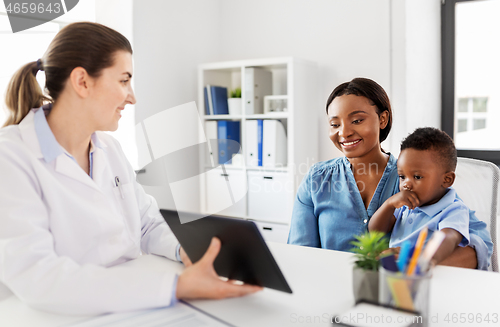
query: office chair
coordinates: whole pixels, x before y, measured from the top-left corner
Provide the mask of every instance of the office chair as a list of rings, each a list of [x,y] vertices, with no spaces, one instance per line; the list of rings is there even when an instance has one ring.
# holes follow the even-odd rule
[[[490,162],[467,158],[463,158],[459,157],[456,172],[456,179],[453,186],[456,190],[458,195],[469,208],[475,211],[476,217],[487,224],[487,228],[490,233],[494,247],[489,270],[499,272],[498,259],[497,237],[499,233],[497,225],[497,218],[499,214],[499,192],[500,170],[496,165]]]

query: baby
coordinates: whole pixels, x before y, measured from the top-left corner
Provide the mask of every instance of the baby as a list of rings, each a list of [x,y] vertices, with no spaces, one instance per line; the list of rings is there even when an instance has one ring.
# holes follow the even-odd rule
[[[458,246],[467,246],[469,242],[469,210],[466,206],[456,195],[456,191],[451,187],[455,179],[455,170],[457,162],[457,153],[452,139],[445,133],[436,128],[418,128],[401,143],[401,151],[397,164],[400,192],[387,199],[371,218],[368,225],[370,231],[375,230],[387,233],[392,232],[390,242],[390,248],[400,247],[403,242],[409,240],[414,245],[421,230],[427,226],[428,232],[427,240],[431,237],[432,233],[439,230],[445,233],[446,237],[433,257],[433,261],[437,264],[448,257]]]

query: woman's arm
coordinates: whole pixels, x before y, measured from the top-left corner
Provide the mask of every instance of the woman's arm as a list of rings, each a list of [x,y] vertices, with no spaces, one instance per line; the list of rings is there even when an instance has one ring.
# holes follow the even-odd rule
[[[440,230],[445,233],[445,238],[436,252],[433,257],[433,259],[436,264],[440,264],[444,260],[448,258],[455,250],[463,239],[463,236],[457,231],[451,228],[445,228]]]
[[[368,231],[379,231],[385,233],[391,232],[397,219],[394,216],[395,208],[386,201],[373,215],[370,219],[368,226]]]
[[[446,258],[439,263],[439,265],[466,268],[476,269],[478,266],[476,251],[470,245],[465,247],[456,247],[452,253]]]
[[[493,244],[491,238],[490,233],[487,229],[487,224],[477,218],[473,210],[469,210],[469,235],[470,239],[469,246],[472,251],[467,253],[475,252],[476,258],[469,260],[468,264],[470,265],[475,262],[477,266],[477,269],[488,270],[488,269],[493,251]]]
[[[128,179],[132,185],[135,198],[137,205],[141,228],[141,237],[140,242],[141,250],[146,254],[154,254],[166,257],[177,262],[180,244],[166,223],[159,210],[156,200],[150,195],[145,192],[143,187],[136,180],[136,176],[133,168],[126,157],[119,142],[109,135],[100,135],[100,137],[105,138],[106,142],[116,151],[115,155],[119,157],[118,161],[122,165],[121,169],[126,171],[128,175]]]
[[[474,211],[464,206],[465,226],[460,229],[456,226],[449,225],[447,226],[443,226],[443,222],[440,223],[441,228],[451,227],[459,231],[464,236],[468,231],[468,236],[466,237],[469,241],[468,244],[461,244],[469,246],[457,247],[449,257],[445,259],[439,264],[451,266],[471,268],[475,268],[483,270],[487,270],[489,266],[489,262],[493,251],[493,244],[491,241],[490,234],[485,223],[481,221],[475,216]]]
[[[321,247],[319,232],[318,220],[314,213],[314,206],[311,194],[311,173],[315,167],[313,166],[303,180],[298,189],[293,209],[289,234],[288,240],[287,244],[291,244],[314,247]]]

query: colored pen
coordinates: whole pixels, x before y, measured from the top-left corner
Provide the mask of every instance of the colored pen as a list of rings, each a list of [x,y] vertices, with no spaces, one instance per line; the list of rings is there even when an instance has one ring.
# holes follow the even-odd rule
[[[400,272],[405,273],[405,270],[409,256],[411,251],[412,245],[410,241],[407,240],[402,243],[399,255],[399,258],[397,262],[398,267]]]
[[[445,238],[446,236],[444,232],[440,231],[436,231],[432,236],[426,246],[419,260],[418,259],[418,263],[421,269],[421,273],[427,271],[430,262],[432,258],[438,249]]]
[[[410,263],[408,267],[407,274],[409,276],[413,275],[415,271],[419,257],[426,239],[427,238],[428,230],[427,226],[425,226],[421,231],[419,234],[415,248],[413,255],[410,261]]]

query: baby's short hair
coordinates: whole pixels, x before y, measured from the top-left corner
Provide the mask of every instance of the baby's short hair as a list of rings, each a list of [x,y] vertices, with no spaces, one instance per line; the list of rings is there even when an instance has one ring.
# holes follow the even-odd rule
[[[457,163],[457,152],[453,140],[444,132],[438,129],[430,127],[423,128],[418,128],[404,139],[401,144],[401,151],[409,148],[423,151],[428,150],[436,151],[439,159],[439,163],[446,167],[447,171],[455,171]]]

